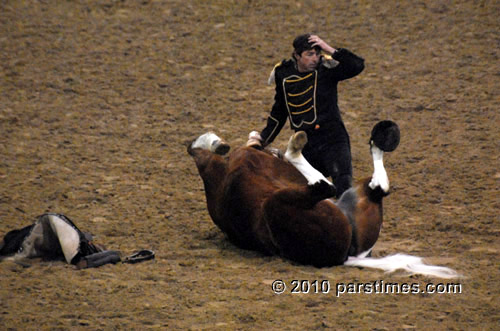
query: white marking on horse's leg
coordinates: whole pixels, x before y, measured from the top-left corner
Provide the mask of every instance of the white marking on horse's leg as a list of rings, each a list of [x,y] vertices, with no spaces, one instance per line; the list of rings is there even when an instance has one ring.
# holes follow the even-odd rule
[[[229,151],[229,145],[225,142],[213,132],[208,132],[198,137],[192,144],[191,147],[194,148],[199,148],[211,151],[212,152],[223,155]]]
[[[303,148],[307,142],[307,136],[305,132],[296,132],[290,139],[284,156],[298,171],[302,173],[307,180],[309,185],[314,184],[323,180],[331,185],[333,184],[309,163],[304,157],[301,152]]]
[[[370,181],[369,186],[371,189],[375,189],[379,185],[383,191],[387,193],[389,190],[389,180],[385,169],[383,163],[383,156],[384,152],[376,146],[372,144],[371,148],[371,152],[373,160],[374,168],[374,172]]]

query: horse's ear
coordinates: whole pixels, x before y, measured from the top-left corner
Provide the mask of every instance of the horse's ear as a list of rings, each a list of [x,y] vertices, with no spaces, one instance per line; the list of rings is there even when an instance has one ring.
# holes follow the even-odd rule
[[[377,123],[372,129],[370,141],[373,141],[374,144],[384,152],[391,152],[395,150],[398,146],[400,141],[400,131],[398,125],[394,122],[389,120],[385,120]]]

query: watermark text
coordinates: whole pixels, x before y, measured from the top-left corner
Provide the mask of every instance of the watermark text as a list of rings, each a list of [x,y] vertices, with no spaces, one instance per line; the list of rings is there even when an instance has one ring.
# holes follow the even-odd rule
[[[462,293],[462,283],[441,283],[443,282],[422,284],[418,283],[396,282],[387,282],[382,280],[378,280],[369,282],[347,282],[349,283],[340,282],[332,283],[328,280],[295,280],[285,281],[278,279],[272,282],[272,291],[276,294],[288,293],[293,294],[332,294],[338,297],[343,295],[362,294],[458,294]]]

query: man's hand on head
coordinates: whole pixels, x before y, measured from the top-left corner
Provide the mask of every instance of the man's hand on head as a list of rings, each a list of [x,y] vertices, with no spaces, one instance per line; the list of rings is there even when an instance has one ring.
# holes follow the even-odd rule
[[[312,47],[318,46],[324,51],[329,54],[333,54],[336,50],[336,49],[327,44],[327,43],[318,36],[316,35],[311,35],[308,40],[311,44],[312,42]]]

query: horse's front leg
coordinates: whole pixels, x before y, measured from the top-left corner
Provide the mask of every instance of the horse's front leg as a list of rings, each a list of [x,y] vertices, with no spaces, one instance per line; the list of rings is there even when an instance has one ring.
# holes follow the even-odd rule
[[[313,167],[305,158],[302,154],[302,149],[308,143],[307,134],[303,131],[299,131],[293,135],[290,139],[288,143],[287,149],[284,156],[286,160],[294,166],[307,180],[310,185],[323,181],[332,186],[334,185],[320,172]]]

